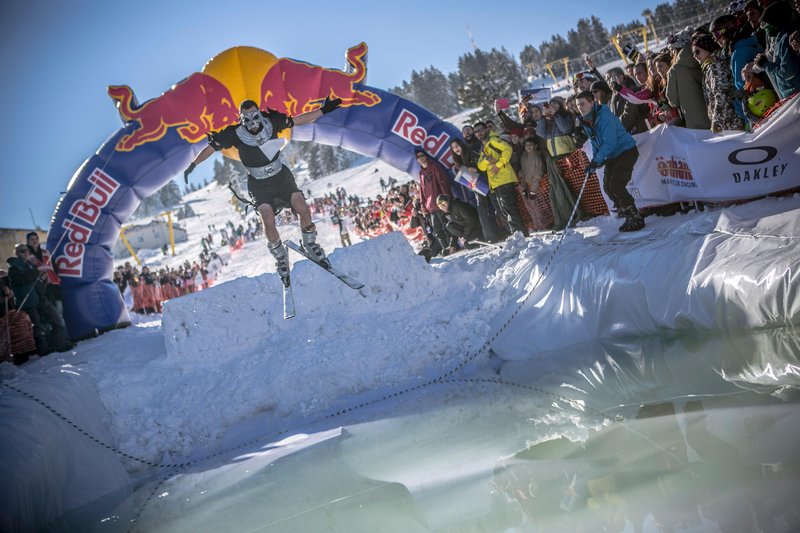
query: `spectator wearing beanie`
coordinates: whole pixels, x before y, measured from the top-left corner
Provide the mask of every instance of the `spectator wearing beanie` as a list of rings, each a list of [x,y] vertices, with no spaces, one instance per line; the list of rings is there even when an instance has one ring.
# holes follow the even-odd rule
[[[692,55],[691,38],[691,28],[686,28],[680,32],[669,36],[667,40],[669,49],[673,55],[672,65],[667,73],[666,88],[666,96],[670,106],[679,109],[684,119],[686,127],[692,129],[710,129],[710,124],[707,108],[703,94],[703,74],[699,64]]]
[[[698,32],[693,35],[692,44],[692,54],[700,64],[703,74],[704,95],[712,131],[718,133],[724,130],[744,130],[743,120],[738,116],[735,109],[736,105],[734,95],[735,89],[730,68],[719,46],[710,33],[706,32]]]
[[[778,2],[767,7],[761,17],[761,26],[765,29],[769,45],[766,54],[759,54],[755,59],[755,64],[761,69],[766,72],[772,83],[781,100],[800,90],[800,58],[792,49],[790,45],[790,39],[793,10],[784,2]]]

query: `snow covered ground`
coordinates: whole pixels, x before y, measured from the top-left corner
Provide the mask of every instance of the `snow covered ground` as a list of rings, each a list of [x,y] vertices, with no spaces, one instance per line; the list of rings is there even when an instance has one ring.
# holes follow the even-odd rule
[[[620,419],[636,418],[623,407],[701,395],[729,395],[752,391],[771,399],[791,400],[799,383],[798,349],[800,246],[800,195],[667,218],[650,217],[645,232],[620,236],[615,217],[593,219],[564,235],[513,236],[501,247],[470,251],[426,264],[398,233],[340,248],[338,236],[328,220],[317,219],[321,242],[336,265],[367,284],[355,292],[304,259],[293,266],[297,318],[282,320],[279,281],[261,240],[232,253],[214,288],[167,302],[163,315],[137,317],[134,326],[79,343],[72,352],[35,359],[20,367],[0,365],[0,432],[5,450],[0,461],[0,527],[29,527],[209,531],[237,522],[233,530],[316,531],[310,524],[336,531],[378,531],[383,523],[393,532],[457,527],[455,519],[490,513],[498,492],[487,488],[500,459],[557,436],[580,442]],[[198,216],[184,221],[191,239],[178,246],[177,257],[143,252],[145,263],[156,267],[196,259],[208,225],[238,220],[225,189],[213,185],[186,197]],[[366,197],[381,193],[377,176],[410,179],[380,162],[369,163],[302,186],[318,196],[339,187]],[[796,407],[790,401],[778,415],[795,421],[781,438],[796,443]],[[762,330],[762,336],[737,343],[730,340],[750,330]],[[254,498],[263,503],[266,515],[246,515]],[[282,235],[298,239],[299,229],[287,226]],[[663,338],[680,336],[682,350]],[[686,414],[680,416],[685,431],[691,421]]]

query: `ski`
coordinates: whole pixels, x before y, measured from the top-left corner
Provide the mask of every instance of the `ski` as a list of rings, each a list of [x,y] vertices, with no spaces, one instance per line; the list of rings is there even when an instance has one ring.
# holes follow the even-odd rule
[[[292,241],[287,241],[284,242],[286,246],[308,259],[313,263],[331,274],[351,288],[357,290],[363,288],[364,284],[353,278],[347,274],[338,270],[330,264],[323,264],[316,261],[298,244]]]
[[[284,281],[282,278],[283,294],[283,300],[284,320],[289,319],[295,317],[295,306],[293,297],[293,293],[291,285],[291,281],[288,276]]]
[[[479,245],[482,246],[498,249],[504,248],[500,245],[492,243],[477,240],[473,240],[469,242],[471,242]]]

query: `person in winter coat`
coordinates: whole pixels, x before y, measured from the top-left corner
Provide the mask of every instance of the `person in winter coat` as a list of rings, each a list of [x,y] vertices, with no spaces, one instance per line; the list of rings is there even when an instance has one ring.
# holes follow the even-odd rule
[[[761,25],[767,33],[768,49],[766,54],[759,54],[754,60],[757,67],[766,72],[780,98],[785,99],[800,90],[800,57],[792,49],[790,45],[790,36],[792,32],[792,10],[785,2],[778,2],[767,7],[761,17]]]
[[[454,198],[449,195],[443,194],[437,198],[437,204],[442,211],[446,214],[448,221],[446,225],[447,231],[457,239],[463,238],[466,247],[470,241],[479,240],[483,241],[483,235],[477,210],[471,205]],[[454,245],[450,251],[453,252],[457,250]]]
[[[645,120],[649,111],[648,105],[634,103],[624,98],[623,91],[630,93],[634,93],[638,91],[635,80],[625,75],[624,71],[618,67],[614,67],[607,72],[606,77],[609,86],[612,90],[612,96],[609,105],[614,114],[621,119],[623,125],[628,132],[632,134],[641,133],[648,130]]]
[[[658,89],[655,96],[655,102],[652,112],[654,127],[661,124],[676,125],[682,125],[682,118],[680,112],[677,108],[671,106],[666,96],[666,85],[668,72],[672,62],[672,56],[667,53],[661,53],[653,59],[654,67],[659,77]]]
[[[574,142],[572,134],[575,127],[575,117],[566,110],[559,99],[551,99],[550,102],[543,104],[544,109],[542,119],[537,122],[536,127],[536,133],[538,137],[544,140],[548,153],[554,158],[559,158],[570,154],[576,150],[576,146]]]
[[[668,48],[673,52],[673,61],[667,74],[666,95],[669,105],[680,110],[686,127],[692,129],[710,129],[710,122],[703,92],[703,74],[698,63],[692,55],[691,38],[691,30],[688,28],[668,37]]]
[[[619,229],[624,232],[640,230],[646,225],[635,204],[634,199],[626,187],[631,179],[633,169],[639,155],[635,140],[625,129],[620,120],[605,106],[596,103],[590,90],[578,94],[577,103],[582,115],[582,126],[591,142],[593,150],[593,158],[589,165],[589,171],[605,165],[605,169],[603,185],[605,192],[618,208],[618,213],[625,217],[626,221]]]
[[[745,66],[753,60],[763,49],[759,44],[755,36],[750,34],[747,30],[739,25],[738,17],[734,15],[723,15],[715,19],[710,26],[711,34],[729,59],[730,67],[735,91],[739,94],[744,90],[744,82],[741,73]],[[742,105],[741,98],[735,98],[735,109],[739,117],[744,121],[746,117]]]
[[[46,355],[52,352],[48,336],[48,329],[39,312],[39,297],[35,285],[40,282],[39,277],[46,278],[46,274],[40,272],[29,259],[30,253],[26,244],[18,244],[15,248],[15,257],[6,259],[9,266],[8,275],[11,289],[16,296],[17,306],[29,316],[33,325],[33,332],[38,355]]]
[[[516,188],[518,183],[516,174],[510,164],[512,153],[512,146],[498,137],[495,133],[485,129],[476,129],[475,134],[484,142],[477,165],[478,170],[486,172],[490,190],[501,213],[507,221],[512,232],[519,231],[528,238],[528,231],[517,205]]]
[[[497,220],[495,207],[492,204],[489,196],[484,196],[478,192],[474,192],[477,208],[483,234],[486,240],[490,242],[497,242],[503,240],[505,231],[503,227],[498,224]],[[480,147],[476,150],[471,149],[466,143],[460,139],[453,139],[451,142],[451,149],[453,154],[454,168],[457,171],[462,170],[478,174],[477,163],[480,156]],[[479,123],[475,125],[484,128],[483,123]],[[485,173],[479,173],[484,177]]]
[[[529,212],[534,229],[541,230],[545,229],[552,224],[544,211],[550,201],[546,196],[540,199],[539,194],[542,179],[547,171],[546,165],[541,152],[539,151],[536,139],[529,137],[523,142],[524,150],[520,160],[521,166],[519,177],[524,199],[524,204]]]
[[[734,96],[735,89],[730,68],[719,46],[710,33],[698,32],[692,39],[692,55],[700,62],[703,75],[704,93],[712,132],[718,133],[724,130],[744,130],[744,122],[736,112],[736,104]]]
[[[437,161],[429,156],[425,151],[419,149],[414,153],[420,167],[419,178],[421,209],[422,214],[426,217],[427,221],[438,244],[437,252],[447,250],[450,246],[450,239],[445,229],[446,220],[445,216],[436,203],[436,198],[441,194],[451,194],[449,179],[443,166]]]

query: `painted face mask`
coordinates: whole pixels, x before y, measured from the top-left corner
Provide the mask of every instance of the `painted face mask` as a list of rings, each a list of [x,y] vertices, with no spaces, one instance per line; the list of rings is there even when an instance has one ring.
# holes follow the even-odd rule
[[[240,118],[241,123],[245,128],[250,129],[256,129],[261,123],[261,112],[256,109],[251,109],[241,113]]]

